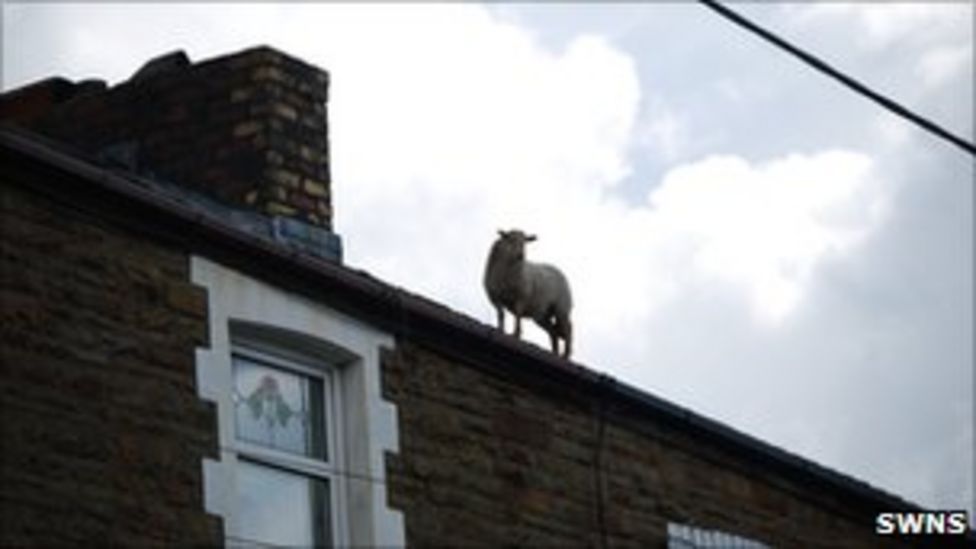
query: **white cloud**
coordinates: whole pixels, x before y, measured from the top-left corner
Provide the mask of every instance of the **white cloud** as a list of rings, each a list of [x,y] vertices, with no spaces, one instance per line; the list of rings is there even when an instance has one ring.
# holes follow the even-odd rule
[[[646,121],[642,124],[637,137],[638,142],[643,146],[643,153],[660,155],[667,162],[673,162],[687,147],[689,137],[688,123],[684,118],[672,109],[667,107],[661,98],[654,97],[648,101],[646,109]]]
[[[350,262],[362,264],[378,274],[470,311],[487,311],[480,286],[480,272],[488,245],[498,227],[521,226],[542,235],[535,254],[563,264],[580,252],[578,243],[597,230],[584,216],[589,205],[630,171],[625,155],[639,99],[639,85],[631,59],[598,37],[580,36],[561,52],[546,51],[518,28],[492,20],[478,7],[458,6],[468,17],[451,17],[438,24],[426,22],[422,34],[427,44],[417,46],[395,33],[383,42],[389,50],[375,49],[368,64],[357,58],[333,62],[332,140],[334,144],[337,226],[347,239]],[[425,62],[405,75],[398,69],[421,57]],[[377,216],[400,221],[377,226]],[[452,37],[458,32],[470,38],[462,41]]]
[[[766,320],[780,320],[796,306],[818,260],[828,253],[845,253],[878,224],[883,204],[879,187],[870,181],[870,159],[862,154],[832,151],[811,156],[793,155],[753,166],[741,158],[730,156],[710,157],[693,164],[678,167],[667,174],[661,186],[653,191],[649,198],[656,220],[669,232],[670,238],[686,242],[692,252],[692,261],[696,272],[740,285],[750,294],[755,312]]]
[[[939,24],[947,14],[946,10],[940,8],[940,6],[928,3],[905,3],[886,6],[857,5],[854,9],[854,13],[863,20],[875,47],[884,47],[931,24]]]
[[[959,44],[957,45],[936,47],[924,53],[919,60],[916,66],[916,72],[921,78],[924,86],[931,89],[940,88],[965,72],[967,68],[972,68],[972,44]]]
[[[853,38],[865,49],[880,50],[898,43],[909,42],[919,44],[938,41],[949,35],[966,31],[972,16],[972,5],[926,2],[877,4],[861,3],[816,3],[800,6],[790,6],[790,12],[795,16],[795,23],[801,26],[820,25],[824,20],[843,21],[854,21],[864,30],[864,34]]]
[[[631,336],[649,316],[699,278],[716,279],[747,296],[759,319],[782,321],[800,300],[815,263],[826,254],[844,252],[876,224],[877,188],[868,189],[869,160],[859,154],[839,152],[776,159],[754,166],[733,157],[707,159],[673,170],[646,204],[629,204],[613,192],[629,171],[628,154],[633,146],[641,93],[634,60],[602,38],[583,34],[558,53],[545,49],[527,32],[475,6],[451,6],[446,15],[432,17],[409,7],[395,25],[330,20],[337,28],[296,39],[294,46],[333,71],[332,132],[337,228],[346,238],[349,262],[490,322],[492,317],[479,282],[484,256],[497,227],[521,226],[540,235],[530,257],[559,264],[571,278],[576,300],[581,357],[602,364],[606,339],[615,340],[624,325]],[[663,132],[657,136],[678,148],[681,130],[678,117],[659,104],[652,123]],[[528,330],[533,341],[544,342],[538,330]],[[341,52],[359,52],[369,43],[368,53],[343,56]],[[376,31],[384,35],[382,42],[372,42]]]

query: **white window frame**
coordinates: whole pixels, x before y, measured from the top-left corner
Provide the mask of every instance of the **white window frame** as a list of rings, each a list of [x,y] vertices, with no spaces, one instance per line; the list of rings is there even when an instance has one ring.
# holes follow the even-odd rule
[[[398,452],[397,409],[382,397],[380,355],[382,348],[393,348],[395,339],[391,335],[301,295],[285,291],[200,256],[190,256],[191,281],[207,289],[208,303],[209,345],[196,350],[196,378],[198,395],[216,404],[220,452],[219,459],[203,458],[204,504],[207,512],[223,517],[225,536],[239,531],[236,507],[236,469],[239,443],[235,440],[234,411],[232,399],[232,356],[234,344],[244,342],[270,345],[274,355],[292,349],[333,366],[334,389],[340,394],[341,405],[335,416],[342,426],[333,432],[342,433],[341,515],[332,528],[345,533],[339,538],[340,545],[398,547],[405,546],[402,512],[388,507],[385,454]]]

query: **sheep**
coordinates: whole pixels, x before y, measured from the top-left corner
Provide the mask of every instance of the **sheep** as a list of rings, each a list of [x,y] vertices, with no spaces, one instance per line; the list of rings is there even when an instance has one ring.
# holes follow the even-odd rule
[[[553,353],[558,354],[558,338],[564,341],[563,358],[569,358],[572,346],[572,328],[570,317],[572,303],[569,285],[564,275],[554,266],[525,261],[525,244],[536,240],[536,235],[528,235],[517,229],[510,231],[498,230],[499,237],[492,246],[486,264],[483,282],[488,297],[497,314],[498,329],[504,333],[504,310],[511,312],[515,318],[514,336],[521,338],[521,319],[526,316],[531,318],[549,335]]]

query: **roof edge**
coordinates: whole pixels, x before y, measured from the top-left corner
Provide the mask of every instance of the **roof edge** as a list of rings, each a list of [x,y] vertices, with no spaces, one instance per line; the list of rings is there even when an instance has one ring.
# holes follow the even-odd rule
[[[141,229],[169,244],[182,246],[194,253],[209,254],[234,266],[321,300],[364,321],[374,323],[403,337],[421,336],[422,342],[457,353],[463,349],[465,362],[477,361],[494,370],[508,370],[521,377],[528,375],[569,383],[591,395],[612,399],[620,408],[667,421],[687,429],[762,465],[769,465],[807,480],[821,482],[832,489],[857,498],[869,507],[881,510],[924,510],[921,506],[859,480],[816,463],[579,364],[555,356],[531,344],[504,335],[492,327],[428,299],[382,281],[362,271],[297,252],[229,225],[216,217],[154,192],[135,175],[106,169],[52,141],[8,124],[0,124],[0,162],[34,165],[60,175],[56,185],[32,185],[21,182],[21,186],[64,202],[73,208],[93,208],[108,217]],[[70,200],[52,188],[74,194]],[[283,270],[280,263],[287,262],[292,268]]]

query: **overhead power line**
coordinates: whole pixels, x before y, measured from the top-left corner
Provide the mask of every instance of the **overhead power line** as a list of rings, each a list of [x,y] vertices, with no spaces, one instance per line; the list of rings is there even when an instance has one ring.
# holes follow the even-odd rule
[[[924,129],[946,140],[976,156],[976,145],[948,131],[937,124],[926,119],[894,101],[875,92],[859,82],[833,68],[828,64],[820,59],[795,47],[783,39],[753,23],[714,0],[699,0],[699,2],[735,23],[758,35],[762,38],[785,50],[819,71],[824,73],[864,96],[879,104],[888,110],[920,126]]]

